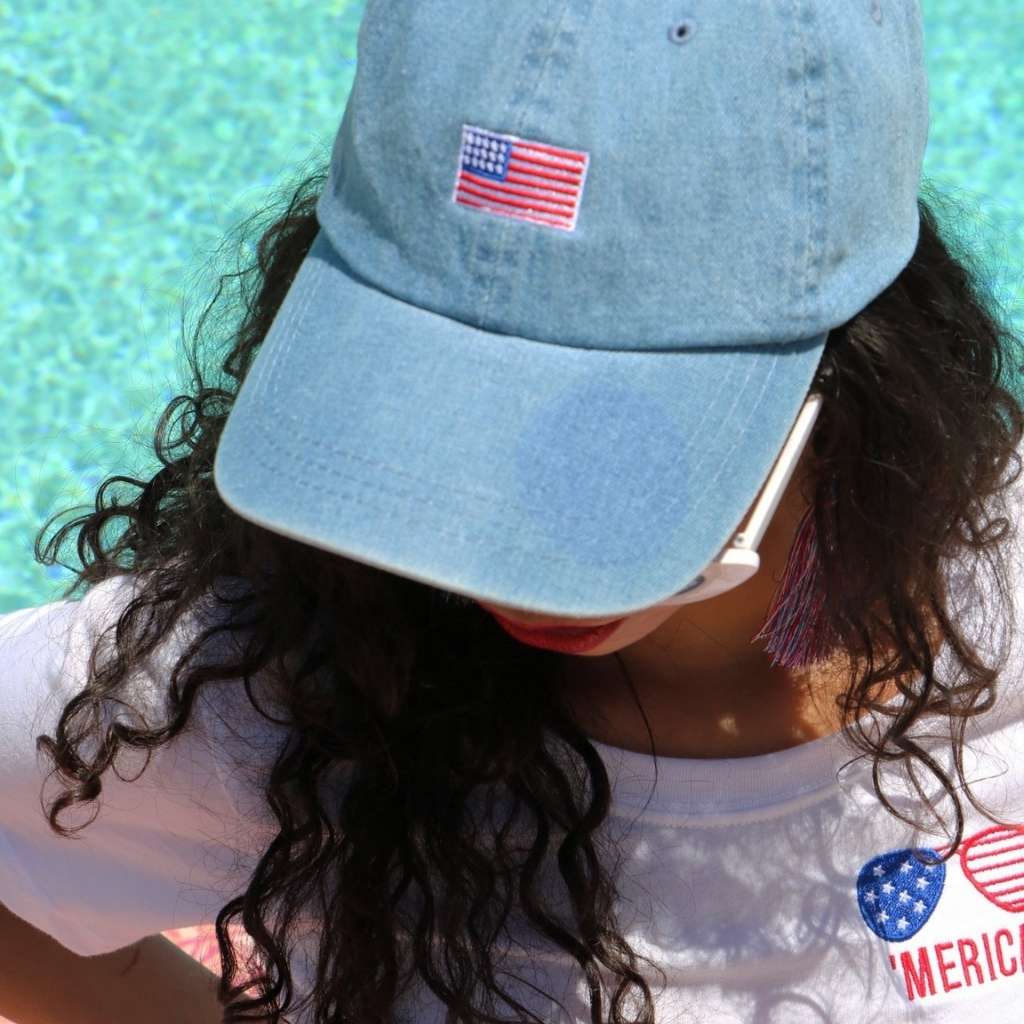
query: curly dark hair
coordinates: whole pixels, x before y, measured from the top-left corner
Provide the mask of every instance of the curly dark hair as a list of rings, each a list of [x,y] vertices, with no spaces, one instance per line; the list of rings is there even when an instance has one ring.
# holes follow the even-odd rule
[[[248,686],[256,672],[273,681],[285,709],[288,741],[262,776],[259,793],[276,819],[277,835],[262,853],[244,894],[223,905],[216,920],[225,1021],[283,1018],[290,1009],[318,1022],[392,1022],[397,1000],[417,976],[448,1008],[451,1022],[502,1021],[493,1011],[497,997],[520,1019],[540,1019],[497,983],[494,941],[512,910],[576,961],[589,982],[592,1021],[606,1019],[601,967],[617,979],[608,1019],[622,1024],[627,999],[642,994],[637,1021],[654,1022],[654,1003],[637,955],[615,925],[616,883],[600,856],[611,787],[602,758],[563,700],[565,655],[517,643],[472,601],[272,533],[232,513],[213,486],[213,459],[231,404],[318,229],[314,205],[327,177],[319,164],[273,199],[256,245],[235,272],[224,274],[197,324],[188,357],[195,385],[169,402],[155,428],[155,450],[163,468],[147,481],[116,475],[100,484],[93,509],[63,527],[42,551],[48,520],[36,538],[36,560],[52,566],[68,532],[77,529],[78,570],[63,596],[121,574],[135,576],[139,591],[104,633],[115,633],[114,657],[90,661],[88,682],[63,708],[54,735],[37,737],[65,786],[47,809],[50,828],[64,838],[75,832],[56,823],[62,810],[95,799],[121,745],[153,751],[184,730],[199,689],[225,679],[244,680],[249,702],[271,722]],[[959,782],[976,810],[998,821],[971,793],[961,763],[966,720],[994,707],[1002,663],[990,664],[960,630],[944,574],[971,550],[994,566],[1005,621],[1013,622],[1013,598],[1002,557],[1012,521],[990,505],[1021,473],[1007,473],[1024,431],[1024,414],[1003,369],[1021,370],[1017,338],[968,253],[942,235],[932,196],[919,198],[921,230],[915,255],[898,278],[863,311],[831,332],[813,388],[825,397],[814,435],[813,504],[819,536],[829,529],[837,544],[822,551],[829,621],[851,658],[849,687],[836,703],[861,758],[872,756],[874,790],[887,811],[905,822],[878,785],[881,762],[898,762],[913,779],[915,759],[938,778],[956,807],[955,849],[965,822],[956,785],[907,732],[923,715],[947,718]],[[186,647],[167,682],[165,728],[104,725],[103,708],[125,697],[128,674],[200,599],[213,593],[223,614]],[[315,987],[298,995],[288,965],[296,910],[319,892]],[[209,318],[229,281],[237,282],[243,316],[232,318],[216,384],[198,356]],[[553,913],[538,885],[542,866],[553,853],[573,914],[571,926]],[[935,629],[963,670],[958,686],[936,679],[928,630]],[[254,976],[241,985],[228,925],[238,917],[252,941]],[[348,773],[339,807],[320,799],[322,782],[340,766]],[[242,639],[236,659],[201,657],[217,635]],[[889,719],[876,742],[858,726],[869,709]],[[118,482],[139,490],[131,502],[104,506],[105,493]],[[884,682],[909,675],[896,702],[878,700]],[[240,596],[220,595],[213,585],[224,576],[246,581]],[[402,913],[404,895],[418,896],[418,913]],[[496,829],[480,829],[478,797]],[[104,537],[104,527],[121,516],[124,529]],[[323,881],[343,881],[328,899]]]

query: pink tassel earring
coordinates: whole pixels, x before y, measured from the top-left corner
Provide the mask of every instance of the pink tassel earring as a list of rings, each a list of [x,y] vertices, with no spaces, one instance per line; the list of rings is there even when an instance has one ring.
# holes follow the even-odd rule
[[[765,649],[773,666],[789,668],[805,667],[825,659],[835,649],[837,640],[825,617],[825,596],[813,505],[804,515],[795,534],[782,580],[774,596],[763,626],[751,642],[767,641]]]

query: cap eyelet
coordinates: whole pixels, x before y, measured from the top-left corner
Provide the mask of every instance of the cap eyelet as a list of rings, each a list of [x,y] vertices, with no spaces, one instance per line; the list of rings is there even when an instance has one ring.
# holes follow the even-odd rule
[[[668,36],[671,42],[678,44],[683,44],[689,42],[694,33],[696,28],[695,23],[691,20],[682,20],[670,26],[668,32]]]

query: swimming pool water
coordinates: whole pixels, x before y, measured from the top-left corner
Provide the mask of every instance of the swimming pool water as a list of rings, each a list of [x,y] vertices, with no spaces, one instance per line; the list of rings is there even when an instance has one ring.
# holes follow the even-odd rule
[[[217,274],[234,268],[233,248],[214,260],[215,249],[247,215],[265,206],[274,189],[325,162],[353,77],[363,0],[291,0],[254,4],[88,2],[84,0],[0,0],[0,196],[6,228],[0,235],[0,306],[4,310],[0,368],[0,613],[56,599],[69,574],[37,565],[31,552],[34,536],[49,514],[72,505],[92,505],[97,484],[113,473],[147,479],[159,466],[150,447],[156,419],[170,397],[185,389],[184,362],[179,356],[183,309],[188,333],[210,294]],[[1008,0],[928,0],[925,13],[933,114],[925,176],[966,203],[962,228],[981,250],[991,286],[1017,328],[1024,331],[1024,22]]]

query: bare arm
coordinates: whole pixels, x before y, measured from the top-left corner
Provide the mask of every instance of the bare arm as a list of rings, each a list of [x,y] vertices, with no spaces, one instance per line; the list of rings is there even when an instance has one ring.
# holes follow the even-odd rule
[[[121,950],[92,957],[80,957],[0,904],[0,1014],[19,1024],[155,1024],[221,1024],[223,1011],[216,996],[219,977],[164,937],[156,934]]]

